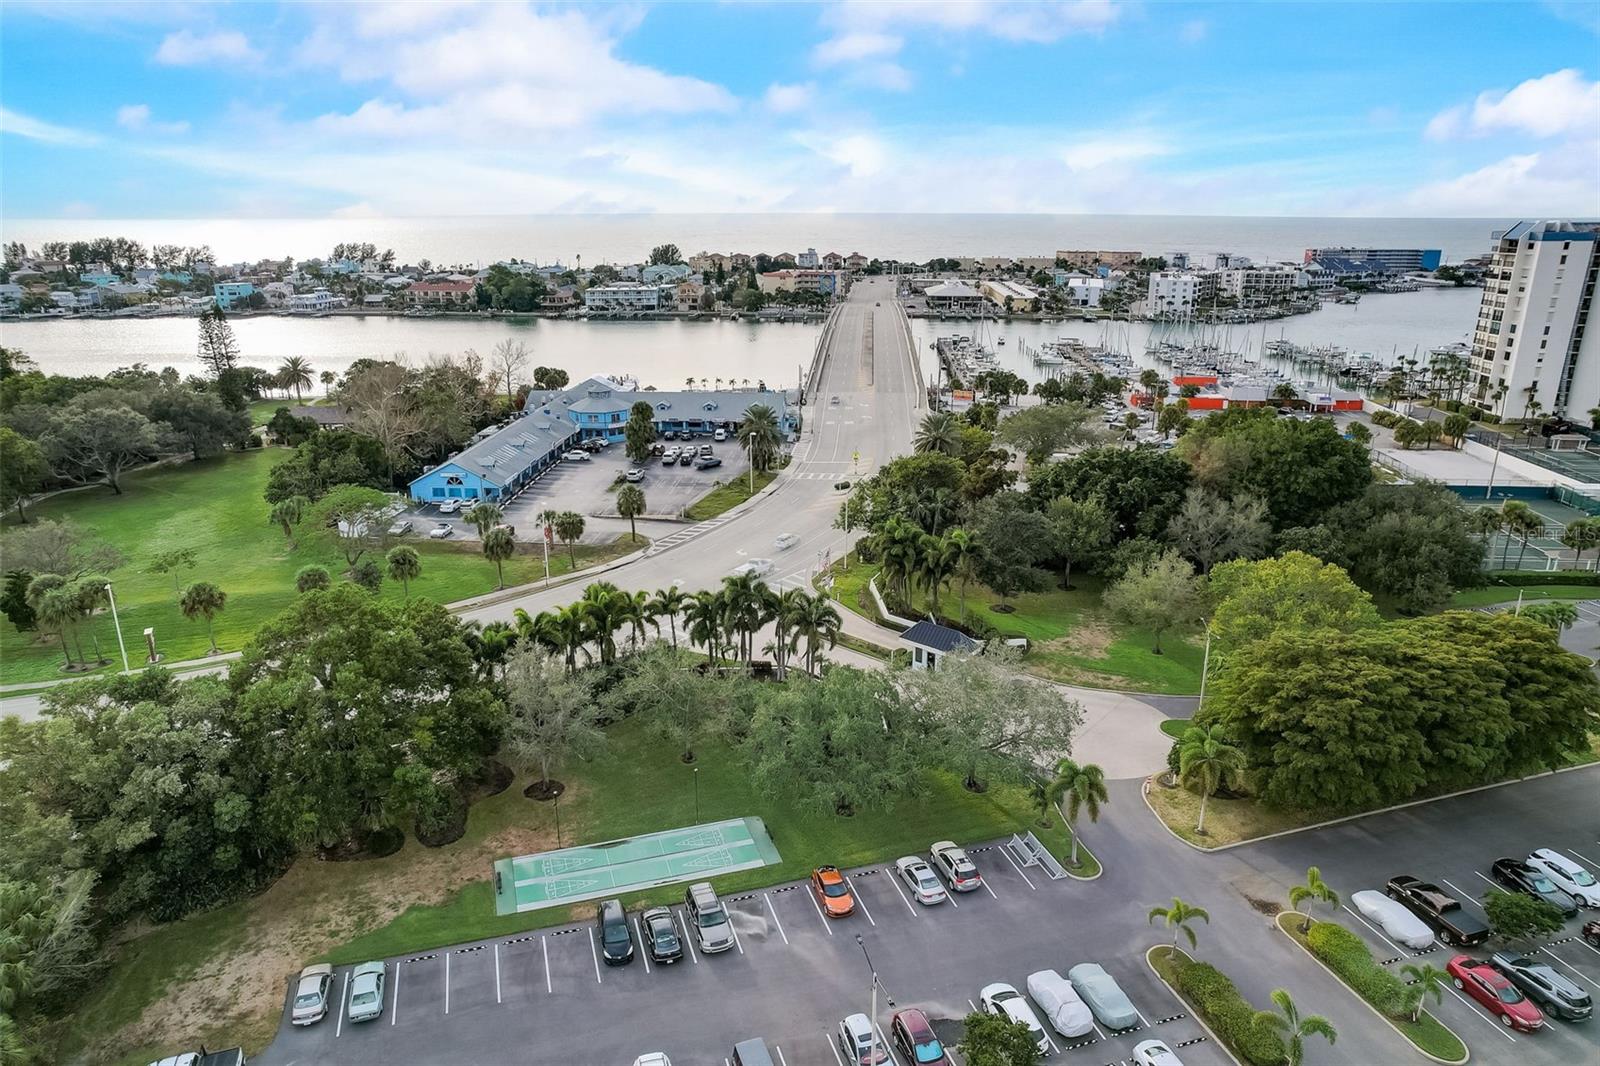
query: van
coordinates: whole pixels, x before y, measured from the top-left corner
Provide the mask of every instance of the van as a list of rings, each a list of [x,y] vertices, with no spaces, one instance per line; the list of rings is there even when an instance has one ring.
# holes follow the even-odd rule
[[[719,428],[713,433],[713,439],[718,442],[723,442],[727,440],[727,430]]]
[[[690,884],[685,893],[685,909],[692,922],[695,939],[702,953],[709,955],[731,949],[735,943],[731,923],[726,909],[708,882]]]
[[[762,1038],[751,1038],[735,1044],[732,1054],[732,1063],[736,1066],[777,1066]]]

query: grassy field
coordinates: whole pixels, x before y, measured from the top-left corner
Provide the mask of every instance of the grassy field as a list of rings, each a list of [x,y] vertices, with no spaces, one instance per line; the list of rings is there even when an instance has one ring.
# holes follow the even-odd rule
[[[1010,599],[1011,614],[991,610],[1001,599],[985,586],[973,582],[966,591],[966,612],[992,623],[1003,637],[1028,637],[1032,646],[1023,663],[1031,672],[1067,683],[1161,693],[1190,694],[1198,692],[1203,650],[1195,641],[1168,633],[1163,638],[1163,655],[1153,654],[1154,638],[1149,631],[1121,625],[1110,618],[1100,603],[1105,584],[1097,577],[1089,575],[1074,578],[1075,589],[1069,591],[1054,587],[1044,592],[1019,595]],[[859,563],[835,569],[835,596],[844,606],[877,620],[866,584],[877,567]],[[954,583],[941,598],[940,607],[945,615],[960,616],[960,587]],[[919,590],[910,605],[920,613],[928,609],[927,597]]]
[[[737,477],[728,483],[713,489],[689,506],[684,513],[690,520],[701,521],[720,515],[746,501],[777,478],[779,471],[772,470],[755,474],[753,482],[755,491],[751,492],[751,479],[748,473]]]
[[[494,915],[490,864],[496,858],[556,847],[555,807],[523,798],[523,780],[473,807],[464,838],[443,848],[426,849],[412,841],[391,857],[361,862],[301,861],[266,893],[208,914],[154,929],[124,946],[111,972],[73,1018],[69,1051],[139,1066],[167,1048],[204,1039],[213,1044],[242,1040],[253,1055],[271,1038],[281,1010],[284,980],[314,958],[349,962],[419,951],[471,939],[503,935],[592,916],[592,903],[501,917]],[[817,864],[860,865],[924,850],[935,839],[981,842],[1031,829],[1064,860],[1070,840],[1058,816],[1043,830],[1022,789],[1006,786],[975,796],[950,775],[934,775],[929,794],[888,811],[859,813],[850,818],[807,812],[753,788],[738,755],[721,742],[698,744],[699,806],[697,814],[692,773],[636,719],[611,728],[606,754],[561,775],[569,787],[561,802],[562,844],[598,841],[751,814],[763,818],[783,858],[782,864],[714,879],[719,892],[733,892],[806,876]],[[683,889],[671,886],[623,897],[629,907],[675,899]],[[1099,865],[1085,855],[1077,872],[1091,876]]]
[[[1524,603],[1546,600],[1577,600],[1600,599],[1600,586],[1568,585],[1558,585],[1517,587],[1498,585],[1479,588],[1459,590],[1452,596],[1449,606],[1453,608],[1466,608],[1516,602],[1520,593]]]
[[[1163,733],[1175,740],[1181,739],[1184,732],[1191,726],[1191,720],[1183,718],[1168,718],[1161,723],[1160,728]]]
[[[125,564],[107,576],[113,580],[121,626],[133,665],[144,662],[142,630],[153,626],[158,648],[170,663],[204,656],[209,648],[204,620],[187,621],[178,610],[173,576],[149,573],[152,558],[168,550],[193,548],[198,564],[178,577],[180,587],[197,580],[214,581],[229,597],[214,626],[222,650],[237,650],[258,627],[293,601],[295,572],[306,565],[324,565],[337,577],[347,565],[331,534],[306,527],[300,543],[291,549],[280,529],[268,523],[263,493],[270,468],[289,453],[278,449],[264,449],[137,473],[125,479],[123,496],[99,489],[62,495],[30,508],[31,517],[71,521],[123,552]],[[411,594],[448,602],[492,591],[496,569],[480,555],[476,541],[441,543],[414,536],[404,538],[422,553],[422,575],[411,584]],[[6,621],[0,627],[0,684],[58,678],[63,660],[55,635],[20,633]],[[80,626],[82,643],[91,656],[96,642],[104,658],[117,660],[117,637],[109,611]],[[535,548],[525,547],[504,566],[508,585],[542,579],[542,557]],[[613,544],[576,549],[580,568],[635,549],[624,537]],[[552,574],[569,572],[569,557],[565,550],[551,554]],[[381,595],[400,599],[402,586],[388,581]]]

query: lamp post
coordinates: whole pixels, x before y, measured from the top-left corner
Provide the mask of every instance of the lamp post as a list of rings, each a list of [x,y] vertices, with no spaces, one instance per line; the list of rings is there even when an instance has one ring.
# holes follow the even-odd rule
[[[695,819],[697,825],[700,821],[700,805],[698,789],[698,779],[699,767],[694,767],[692,773],[693,779],[695,810]]]
[[[559,804],[560,792],[558,791],[554,798],[554,806],[557,836],[558,836],[558,849],[562,847],[562,838],[561,825],[559,811]]]
[[[128,659],[113,591],[112,585],[108,580],[104,587],[107,593],[112,612],[123,663],[123,674],[130,674]]]
[[[876,1020],[877,996],[880,983],[862,935],[858,933],[855,938],[865,957],[870,972],[870,1010],[868,1017],[874,1055],[879,1045],[879,1028]],[[896,1005],[885,989],[885,997],[888,1005],[891,1009]]]

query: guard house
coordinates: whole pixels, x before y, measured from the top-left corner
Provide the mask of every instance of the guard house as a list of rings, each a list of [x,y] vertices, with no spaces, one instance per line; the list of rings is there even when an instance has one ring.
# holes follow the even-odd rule
[[[900,640],[912,650],[911,668],[935,671],[939,659],[948,654],[977,652],[981,647],[979,642],[957,630],[927,621],[919,621],[901,634]]]
[[[407,489],[411,498],[420,503],[438,503],[447,499],[504,501],[554,465],[579,438],[578,428],[566,417],[531,411],[502,427],[482,432],[462,451],[413,480]]]

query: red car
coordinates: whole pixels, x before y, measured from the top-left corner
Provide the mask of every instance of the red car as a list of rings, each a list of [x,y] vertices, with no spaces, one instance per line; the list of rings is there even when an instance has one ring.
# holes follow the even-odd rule
[[[819,867],[814,870],[811,879],[812,888],[819,904],[829,918],[844,917],[853,913],[854,907],[853,895],[843,874],[836,867],[829,865]]]
[[[892,1015],[890,1038],[904,1060],[914,1066],[950,1066],[951,1062],[924,1011],[916,1008],[908,1008]]]
[[[1457,955],[1447,963],[1446,968],[1457,988],[1464,991],[1492,1014],[1498,1016],[1505,1026],[1525,1032],[1535,1032],[1544,1025],[1544,1015],[1525,995],[1502,974],[1487,962],[1464,955]]]

